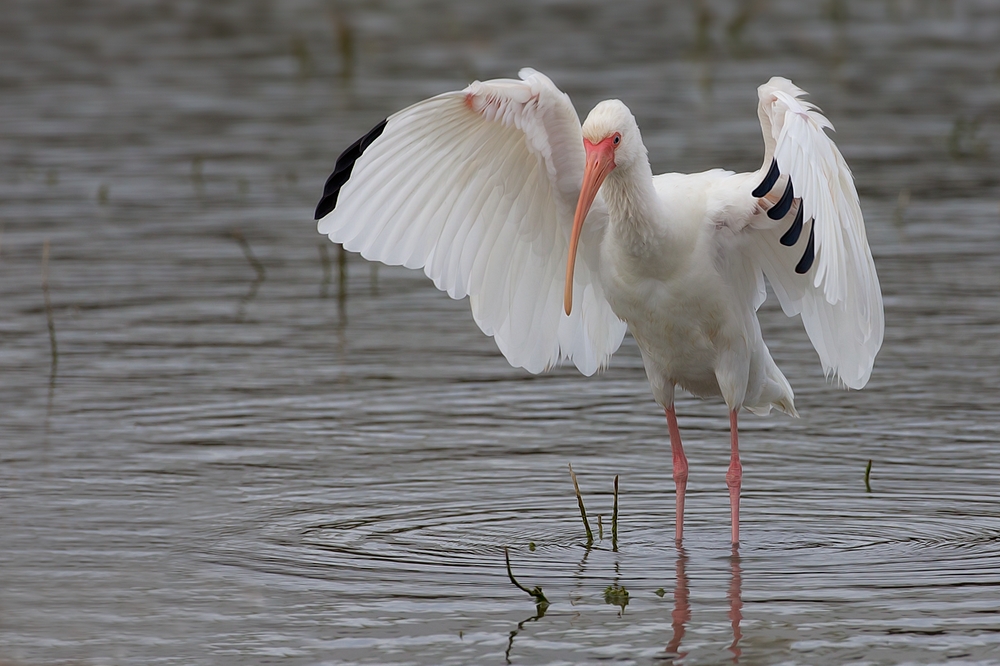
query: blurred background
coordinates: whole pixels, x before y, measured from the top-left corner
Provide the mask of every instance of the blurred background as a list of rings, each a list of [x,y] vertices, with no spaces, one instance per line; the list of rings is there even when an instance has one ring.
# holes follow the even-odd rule
[[[1000,458],[1000,8],[994,0],[693,0],[686,2],[311,0],[124,1],[2,0],[0,27],[0,664],[237,663],[678,663],[1000,662]],[[785,319],[772,299],[760,310],[766,340],[793,386],[802,420],[744,418],[744,541],[737,556],[728,548],[727,421],[723,405],[682,398],[677,407],[691,465],[685,549],[673,545],[673,493],[665,421],[650,397],[635,344],[628,338],[605,374],[588,380],[565,368],[537,378],[512,368],[474,324],[466,303],[451,301],[418,272],[370,266],[317,236],[311,214],[339,152],[386,115],[428,96],[486,78],[515,76],[522,65],[540,69],[571,96],[582,117],[599,100],[617,96],[636,114],[655,172],[759,168],[762,152],[755,88],[775,74],[792,78],[836,125],[836,141],[854,172],[886,304],[886,340],[868,389],[852,394],[830,387],[798,321]],[[619,544],[586,545],[565,464],[573,462],[591,512],[609,521],[613,475],[622,483]],[[507,580],[504,545],[523,584],[542,586],[553,605],[542,610]],[[871,491],[862,478],[871,459]]]

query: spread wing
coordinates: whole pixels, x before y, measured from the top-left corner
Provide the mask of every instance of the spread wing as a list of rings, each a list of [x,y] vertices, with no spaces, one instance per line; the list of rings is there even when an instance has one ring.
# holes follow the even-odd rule
[[[575,278],[572,315],[565,316],[561,303],[573,216],[582,181],[585,157],[580,121],[569,99],[545,75],[526,68],[520,72],[521,80],[501,79],[474,83],[464,90],[438,95],[390,116],[340,155],[316,211],[319,232],[368,259],[424,270],[437,287],[457,299],[469,296],[474,318],[481,331],[493,337],[510,364],[537,373],[568,359],[589,376],[605,365],[621,342],[627,326],[612,313],[599,280],[599,246],[608,217],[603,204],[594,207],[581,238]]]
[[[757,185],[751,195],[765,200],[767,211],[754,216],[744,228],[748,233],[747,253],[752,262],[767,276],[787,316],[799,314],[828,376],[835,375],[849,388],[861,389],[870,377],[875,357],[883,341],[884,325],[882,296],[851,171],[824,128],[834,128],[813,104],[800,99],[806,93],[784,78],[775,77],[759,88],[759,114],[765,142],[765,163],[752,182]]]

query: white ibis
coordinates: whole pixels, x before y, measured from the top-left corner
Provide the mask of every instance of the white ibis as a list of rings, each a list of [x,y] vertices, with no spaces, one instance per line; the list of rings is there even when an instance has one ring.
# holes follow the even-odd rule
[[[774,408],[796,417],[792,390],[763,341],[756,311],[766,297],[765,275],[787,316],[800,315],[827,375],[856,390],[866,385],[885,330],[881,293],[851,172],[824,128],[833,127],[788,79],[775,77],[757,90],[765,148],[762,168],[750,174],[717,169],[701,173],[653,175],[635,118],[620,100],[599,102],[582,125],[569,98],[542,73],[524,68],[519,80],[501,79],[473,83],[464,90],[438,95],[391,115],[341,154],[316,209],[319,233],[370,260],[422,269],[437,287],[456,299],[468,296],[475,320],[512,365],[536,374],[567,360],[588,377],[607,364],[629,329],[639,347],[655,401],[666,411],[676,487],[676,539],[682,540],[684,499],[688,470],[673,407],[676,385],[702,398],[721,396],[729,409],[732,457],[726,478],[730,493],[733,543],[739,542],[739,497],[742,473],[738,449],[737,416],[742,409],[764,415]]]

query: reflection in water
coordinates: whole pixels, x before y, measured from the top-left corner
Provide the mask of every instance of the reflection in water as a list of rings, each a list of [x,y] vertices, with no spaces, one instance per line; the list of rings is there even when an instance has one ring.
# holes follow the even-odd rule
[[[378,282],[379,264],[378,262],[369,262],[370,266],[369,268],[370,276],[370,296],[378,296],[379,294]]]
[[[593,548],[589,545],[585,547],[583,555],[577,566],[576,572],[574,576],[575,580],[574,593],[570,595],[570,601],[571,605],[576,605],[576,602],[582,599],[583,595],[582,589],[585,583],[585,573],[587,560]]]
[[[515,629],[511,631],[509,635],[507,648],[505,652],[505,659],[507,664],[511,663],[510,657],[513,645],[514,639],[527,623],[538,620],[544,616],[548,607],[548,603],[537,603],[535,614],[518,623]]]
[[[620,584],[621,573],[620,572],[620,563],[617,559],[615,562],[615,577],[612,584],[605,589],[604,594],[605,603],[619,607],[618,614],[620,618],[629,602],[629,593],[627,589]]]
[[[742,652],[738,645],[742,635],[740,628],[740,623],[742,619],[742,587],[740,559],[738,547],[734,544],[730,560],[731,566],[731,577],[727,597],[730,607],[729,617],[731,621],[733,636],[733,641],[729,648],[733,655],[733,663],[738,663]]]
[[[510,655],[513,645],[514,638],[522,629],[525,624],[543,617],[549,605],[549,601],[544,595],[540,586],[536,586],[532,589],[529,589],[517,581],[514,576],[511,567],[508,549],[505,546],[504,550],[507,573],[510,581],[518,588],[532,596],[536,601],[536,611],[534,615],[519,622],[516,628],[512,630],[509,636],[507,649],[505,653],[505,657],[508,664],[510,663]]]
[[[338,281],[338,303],[341,310],[345,307],[345,303],[347,295],[347,252],[342,245],[338,244],[337,249]]]
[[[237,230],[233,230],[232,236],[240,246],[248,262],[256,273],[256,277],[252,283],[249,290],[246,295],[241,298],[238,308],[237,314],[237,318],[242,320],[245,314],[247,304],[255,298],[262,283],[266,276],[266,272],[264,266],[254,254],[248,242],[243,234]]]
[[[328,251],[328,243],[325,239],[318,244],[323,276],[320,287],[320,298],[325,299],[328,295],[328,290],[332,275],[331,264]]]
[[[691,619],[689,580],[686,571],[688,555],[682,546],[677,546],[676,573],[674,596],[674,608],[672,614],[672,637],[664,651],[676,656],[679,660],[687,655],[679,649],[685,635],[687,624]],[[737,664],[742,653],[739,643],[743,637],[740,626],[742,619],[742,573],[738,548],[734,544],[730,560],[730,582],[727,594],[729,609],[728,616],[731,622],[733,639],[728,648],[733,655],[732,662]]]
[[[49,417],[51,418],[58,365],[58,351],[55,331],[54,318],[49,289],[48,276],[48,267],[50,247],[49,239],[44,240],[42,254],[42,286],[50,344],[51,356],[48,390],[48,395],[45,426],[47,433]]]
[[[514,629],[512,663],[589,663],[602,660],[706,663],[759,662],[996,663],[1000,642],[1000,516],[996,510],[1000,400],[995,369],[1000,363],[998,173],[998,107],[995,1],[854,3],[838,25],[815,3],[741,0],[683,3],[626,1],[614,15],[630,39],[609,39],[603,13],[534,2],[343,2],[334,28],[326,0],[189,3],[49,0],[12,4],[0,25],[0,83],[4,98],[0,158],[0,556],[3,568],[0,663],[184,662],[503,663],[499,648]],[[754,87],[778,72],[807,87],[838,122],[838,135],[856,175],[891,325],[869,392],[838,392],[828,387],[805,333],[771,298],[761,308],[761,325],[802,406],[803,420],[754,420],[754,521],[741,552],[753,553],[754,627],[742,636],[741,559],[730,559],[723,497],[686,507],[702,534],[671,553],[673,502],[661,415],[650,402],[639,350],[629,337],[601,377],[584,380],[571,366],[535,378],[509,366],[463,304],[439,293],[421,272],[364,263],[347,253],[343,283],[337,249],[314,231],[313,204],[335,154],[386,111],[533,63],[556,77],[582,111],[602,97],[621,97],[641,121],[656,171],[759,168]],[[626,483],[618,555],[610,538],[587,553],[563,471],[568,460]],[[683,397],[692,469],[725,469],[729,447],[717,447],[720,406]],[[563,605],[543,615],[499,574],[498,543],[545,542],[522,575]],[[602,597],[620,555],[623,585],[636,594],[620,619]],[[693,4],[713,13],[699,48]],[[262,277],[231,232],[242,234],[265,269]],[[50,238],[46,306],[39,259]],[[862,478],[869,458],[878,481],[868,494]],[[250,289],[244,324],[233,315]]]
[[[673,635],[666,648],[666,652],[677,655],[678,659],[684,657],[687,653],[680,653],[679,648],[685,633],[686,624],[691,618],[691,613],[689,599],[689,581],[685,570],[688,558],[683,546],[677,545],[676,578],[674,593],[674,608],[672,614],[672,623]]]
[[[346,311],[348,291],[348,271],[347,266],[348,260],[346,251],[341,244],[334,244],[337,250],[338,284],[337,301],[338,323],[338,330],[342,336],[345,332],[347,324],[347,311]],[[329,274],[330,268],[328,256],[324,253],[323,257],[324,265],[324,274],[323,297],[326,297],[326,290],[329,280]]]

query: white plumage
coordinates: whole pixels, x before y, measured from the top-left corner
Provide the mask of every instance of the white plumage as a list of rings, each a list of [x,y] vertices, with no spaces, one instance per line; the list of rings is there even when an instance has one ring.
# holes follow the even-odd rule
[[[765,166],[774,157],[782,170],[790,175],[804,208],[804,219],[816,219],[816,265],[810,281],[794,277],[775,264],[781,260],[768,254],[766,245],[773,247],[772,234],[763,234],[756,239],[754,258],[770,280],[785,314],[793,316],[799,313],[827,374],[838,377],[848,388],[861,389],[869,379],[875,357],[883,341],[884,324],[881,294],[873,260],[868,245],[861,211],[851,172],[835,144],[822,130],[834,126],[811,104],[798,98],[806,93],[786,79],[776,77],[759,88],[759,114],[765,141]]]
[[[672,406],[676,384],[700,396],[722,395],[730,410],[733,454],[728,478],[732,502],[734,543],[738,541],[739,466],[736,416],[742,408],[765,414],[773,407],[794,415],[793,393],[763,342],[755,312],[766,296],[765,274],[787,315],[800,314],[826,373],[854,389],[866,385],[883,336],[882,300],[852,175],[838,149],[823,129],[833,127],[790,81],[775,76],[757,91],[766,152],[759,172],[739,174],[721,170],[653,176],[635,119],[617,99],[598,104],[582,126],[569,99],[544,74],[525,68],[519,80],[504,79],[473,83],[466,90],[438,95],[392,115],[341,155],[318,207],[319,231],[368,259],[420,269],[453,298],[469,297],[476,324],[494,339],[511,364],[537,373],[567,360],[589,376],[605,365],[629,328],[639,345],[654,396],[667,412],[677,486],[677,536],[680,540],[687,467]]]
[[[416,104],[389,117],[383,132],[363,153],[340,192],[337,208],[319,222],[319,231],[368,259],[424,270],[437,287],[456,299],[469,296],[476,324],[497,343],[511,364],[537,374],[567,359],[589,376],[605,365],[623,339],[626,328],[610,308],[598,277],[598,250],[607,215],[595,210],[592,227],[581,241],[578,296],[572,317],[563,316],[560,305],[571,223],[583,172],[584,153],[579,120],[571,103],[544,75],[524,70],[525,81],[499,80],[473,84],[464,91],[443,94]]]

